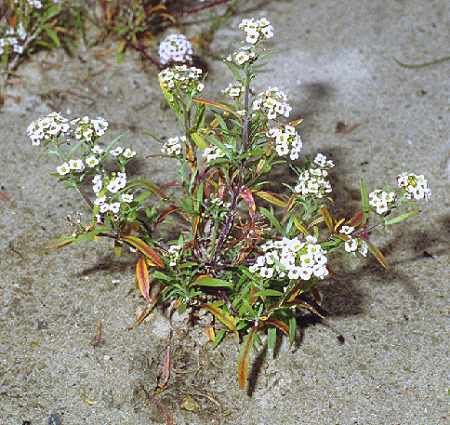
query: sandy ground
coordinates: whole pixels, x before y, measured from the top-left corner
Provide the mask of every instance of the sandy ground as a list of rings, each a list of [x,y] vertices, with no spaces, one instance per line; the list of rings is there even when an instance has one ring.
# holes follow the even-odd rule
[[[0,116],[0,182],[2,194],[0,206],[0,424],[129,425],[166,423],[169,414],[178,425],[216,424],[245,425],[437,425],[449,423],[449,248],[450,226],[449,193],[450,61],[422,68],[404,68],[394,61],[419,64],[448,55],[450,40],[448,0],[269,1],[248,15],[267,16],[275,25],[279,50],[257,84],[285,87],[298,114],[307,118],[302,132],[306,154],[320,150],[331,155],[338,165],[334,174],[340,205],[356,202],[359,177],[363,176],[373,189],[406,170],[427,174],[433,193],[433,201],[424,207],[424,214],[384,236],[376,236],[390,260],[392,269],[384,273],[373,259],[351,265],[321,287],[331,323],[346,338],[343,344],[332,330],[305,318],[303,337],[295,351],[282,346],[276,359],[266,358],[250,396],[238,390],[234,376],[237,347],[231,339],[214,352],[207,348],[196,331],[186,336],[181,325],[175,339],[175,372],[169,387],[157,402],[147,400],[144,390],[153,389],[169,329],[166,319],[155,313],[150,324],[128,332],[136,308],[142,304],[134,289],[131,257],[113,258],[106,243],[89,244],[48,254],[43,247],[45,241],[68,231],[65,216],[81,208],[78,197],[55,183],[49,174],[53,167],[27,140],[23,132],[30,121],[53,109],[72,114],[103,115],[142,156],[159,150],[144,134],[144,129],[170,136],[177,132],[173,119],[161,107],[161,97],[154,71],[143,68],[133,54],[119,67],[105,48],[82,52],[72,60],[55,53],[23,66],[9,93],[21,99],[9,99]],[[156,181],[165,181],[175,174],[173,163],[151,160],[138,162],[139,169]],[[238,17],[220,31],[213,46],[215,52],[226,51],[237,38]],[[219,62],[210,61],[209,87],[222,88],[228,81]],[[102,320],[104,344],[94,348],[91,344],[98,320]],[[338,121],[359,126],[346,136],[334,132]],[[186,400],[193,402],[195,412],[185,411]]]

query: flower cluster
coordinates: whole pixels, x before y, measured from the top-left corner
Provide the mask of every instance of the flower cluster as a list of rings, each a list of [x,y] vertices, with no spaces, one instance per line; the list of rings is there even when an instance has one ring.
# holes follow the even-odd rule
[[[185,65],[175,65],[175,66],[162,70],[159,74],[160,85],[165,89],[172,92],[179,90],[184,93],[188,92],[192,94],[200,93],[203,89],[204,85],[201,80],[202,78],[202,70],[198,68]]]
[[[117,195],[118,192],[125,188],[127,181],[126,173],[122,172],[114,172],[110,175],[104,175],[98,174],[93,177],[92,184],[93,190],[97,197],[93,204],[97,207],[100,214],[105,214],[110,212],[114,214],[118,214],[123,203],[128,204],[133,201],[133,194],[123,193]]]
[[[274,34],[272,25],[270,23],[266,18],[262,18],[258,20],[253,18],[248,19],[243,19],[239,26],[239,28],[243,30],[246,36],[246,42],[252,44],[256,44],[258,41],[272,38]]]
[[[312,236],[307,236],[305,242],[295,238],[291,239],[285,238],[279,241],[274,241],[270,240],[260,247],[264,250],[264,255],[258,256],[253,265],[249,267],[250,272],[257,273],[264,278],[275,278],[282,279],[287,277],[290,280],[309,280],[313,277],[321,279],[328,275],[326,251],[317,242],[316,238]]]
[[[193,50],[192,45],[185,35],[177,33],[178,34],[170,34],[160,43],[159,50],[160,61],[162,65],[164,65],[175,62],[181,63],[190,62],[192,61]]]
[[[328,178],[327,180],[328,173],[327,169],[334,167],[334,163],[326,158],[323,154],[319,153],[316,156],[310,168],[302,171],[299,175],[297,184],[294,189],[294,191],[304,197],[308,197],[310,196],[318,198],[323,198],[328,193],[332,193],[332,188]]]
[[[169,246],[168,252],[169,260],[169,266],[174,267],[177,263],[180,258],[182,249],[184,247],[181,245],[176,244],[174,245]]]
[[[203,153],[203,158],[205,158],[206,162],[210,162],[220,158],[222,158],[226,156],[225,152],[223,152],[223,150],[218,147],[214,145],[211,145],[205,149]],[[231,148],[232,146],[228,144],[225,144],[226,147]]]
[[[0,56],[3,55],[6,48],[11,47],[14,53],[21,55],[24,51],[23,45],[28,35],[22,23],[19,23],[15,29],[13,27],[9,27],[5,34],[4,38],[0,38]]]
[[[243,85],[239,82],[233,82],[235,83],[230,83],[226,88],[222,90],[222,93],[231,97],[232,98],[238,98],[243,94],[245,90]]]
[[[244,63],[249,63],[253,62],[256,58],[256,54],[253,50],[251,46],[243,46],[238,50],[227,56],[226,61],[230,62],[234,62],[235,64],[240,66],[246,64]]]
[[[276,119],[278,115],[288,117],[292,109],[292,108],[287,102],[287,97],[283,91],[275,87],[271,87],[263,92],[259,93],[257,97],[253,102],[252,107],[253,111],[261,111],[266,114],[268,119],[271,120]]]
[[[285,126],[277,128],[272,128],[267,132],[266,136],[275,140],[275,148],[279,156],[285,156],[289,154],[291,160],[295,160],[299,158],[299,153],[302,147],[302,141],[299,134],[296,131],[294,127],[289,125],[285,125]]]
[[[80,173],[84,171],[85,169],[85,165],[82,159],[72,159],[67,162],[65,162],[56,168],[57,173],[61,176],[64,176],[72,172],[76,173]]]
[[[27,129],[27,134],[30,138],[32,142],[32,145],[39,146],[42,142],[51,140],[62,135],[67,135],[70,130],[70,125],[67,119],[58,113],[53,112],[32,122]]]
[[[87,116],[82,117],[71,121],[71,125],[74,126],[74,137],[78,140],[80,140],[88,143],[93,142],[97,138],[103,136],[108,128],[108,122],[104,119],[100,117],[92,119]]]
[[[181,154],[182,152],[182,143],[186,143],[186,137],[184,136],[177,136],[169,138],[166,142],[165,142],[161,148],[161,151],[165,154],[169,155],[170,156],[177,156]]]
[[[124,148],[120,146],[119,146],[114,149],[110,151],[110,155],[115,158],[128,160],[133,158],[136,154],[136,152],[130,148]]]
[[[377,214],[382,214],[386,213],[390,209],[391,209],[394,204],[396,200],[396,196],[395,192],[388,192],[378,189],[369,194],[369,205],[375,208]]]
[[[413,173],[405,173],[400,174],[397,178],[398,188],[404,189],[407,199],[422,200],[422,199],[429,200],[431,197],[431,191],[428,185],[427,181],[423,175],[417,175]]]
[[[353,237],[352,238],[352,234],[355,230],[353,226],[343,225],[339,231],[342,235],[347,235],[347,239],[345,240],[344,247],[345,251],[354,254],[358,252],[364,257],[366,257],[368,252],[368,244],[363,240],[359,238]]]

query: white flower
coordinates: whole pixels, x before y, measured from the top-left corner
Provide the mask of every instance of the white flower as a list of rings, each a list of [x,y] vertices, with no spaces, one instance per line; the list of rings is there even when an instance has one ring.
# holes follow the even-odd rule
[[[75,160],[69,160],[69,166],[71,170],[78,172],[82,172],[85,168],[83,161],[81,159],[77,159]]]
[[[128,203],[132,202],[134,197],[133,198],[133,194],[122,194],[121,197],[121,201],[127,203]]]
[[[99,164],[99,162],[100,162],[98,158],[94,156],[90,156],[85,159],[85,161],[87,166],[91,168],[92,168]]]
[[[113,214],[117,214],[120,210],[120,204],[119,202],[115,202],[110,204],[109,203],[109,208],[108,208]]]
[[[273,28],[269,21],[265,17],[258,20],[251,18],[249,19],[243,19],[239,26],[239,28],[243,30],[246,36],[246,42],[252,44],[256,44],[259,40],[269,39],[273,37]]]
[[[404,189],[406,197],[409,199],[420,200],[427,200],[431,199],[431,191],[428,185],[427,181],[423,175],[417,175],[413,173],[402,173],[397,177],[398,187]]]
[[[291,239],[285,238],[275,241],[270,240],[261,246],[265,254],[256,257],[254,264],[249,267],[250,273],[257,273],[264,278],[270,278],[283,279],[286,277],[290,280],[298,280],[296,279],[310,280],[313,276],[322,279],[329,274],[326,267],[327,261],[326,253],[314,237],[307,237],[306,241],[301,241],[297,238]]]
[[[110,151],[110,155],[114,157],[117,157],[123,153],[124,149],[121,147],[119,146],[114,149]]]
[[[239,82],[233,82],[235,83],[230,83],[226,88],[222,90],[222,93],[227,95],[233,98],[239,98],[244,92],[244,86]]]
[[[358,247],[358,240],[354,238],[348,238],[350,239],[346,240],[344,245],[345,251],[349,252],[351,253],[356,251]]]
[[[103,179],[101,175],[95,175],[92,182],[93,184],[93,192],[97,194],[100,192],[103,186]]]
[[[67,134],[70,129],[70,125],[67,119],[58,113],[53,112],[32,122],[27,129],[27,134],[30,138],[32,142],[32,145],[38,146],[44,141],[48,141]]]
[[[340,228],[339,232],[346,235],[350,235],[355,229],[353,228],[355,227],[344,225]]]
[[[396,199],[396,196],[394,192],[386,192],[379,189],[369,193],[369,205],[375,208],[377,214],[382,214],[386,213],[390,209],[391,209]]]
[[[211,145],[205,149],[202,156],[206,159],[206,162],[210,162],[212,161],[226,156],[225,152],[221,150],[221,149],[214,145]],[[225,144],[225,146],[231,148],[232,146],[228,144]]]
[[[330,160],[327,160],[326,156],[321,153],[318,153],[315,158],[314,161],[314,163],[320,167],[320,168],[325,169],[331,168],[335,166],[334,162]]]
[[[180,257],[182,248],[183,248],[182,245],[172,245],[168,247],[169,261],[169,265],[172,267],[176,266],[177,263]]]
[[[66,162],[56,168],[57,173],[62,176],[67,174],[71,172],[70,167],[68,163]]]
[[[366,257],[368,252],[368,245],[366,241],[360,239],[359,241],[359,245],[358,252],[364,257]]]
[[[272,128],[267,132],[266,136],[275,140],[275,149],[279,156],[284,156],[289,154],[291,160],[295,160],[299,158],[299,153],[302,147],[302,142],[300,136],[296,131],[294,127],[289,125],[286,125],[282,127]]]
[[[136,152],[129,148],[126,148],[123,153],[123,156],[128,159],[129,159],[133,158],[136,154]]]
[[[256,58],[256,54],[253,50],[251,46],[243,46],[238,50],[227,57],[226,60],[229,62],[234,62],[235,64],[240,66],[246,63],[248,63],[253,62]]]
[[[92,152],[96,154],[101,154],[105,151],[104,150],[100,145],[94,145],[92,149]]]
[[[91,119],[87,116],[83,116],[85,117],[75,119],[71,121],[71,125],[75,127],[74,131],[74,135],[77,140],[81,140],[87,142],[91,142],[97,138],[104,135],[108,127],[108,122],[104,119],[100,117],[95,119]]]
[[[161,151],[165,154],[169,155],[170,156],[176,156],[181,155],[182,151],[182,143],[186,143],[186,137],[184,136],[177,136],[169,138],[166,142],[165,142],[161,148]]]
[[[160,60],[161,64],[165,65],[172,62],[191,62],[192,60],[193,50],[192,45],[185,35],[181,34],[170,34],[161,42],[159,48],[159,52]]]
[[[252,107],[253,111],[260,111],[267,115],[267,119],[271,120],[275,119],[280,116],[288,117],[292,109],[292,108],[287,102],[287,97],[284,92],[276,87],[271,87],[266,90],[258,94],[256,98],[253,102]]]
[[[177,65],[163,69],[159,74],[160,85],[166,90],[173,91],[179,90],[183,93],[188,93],[192,95],[198,94],[203,90],[204,86],[201,81],[202,77],[202,70],[198,68],[184,65]]]

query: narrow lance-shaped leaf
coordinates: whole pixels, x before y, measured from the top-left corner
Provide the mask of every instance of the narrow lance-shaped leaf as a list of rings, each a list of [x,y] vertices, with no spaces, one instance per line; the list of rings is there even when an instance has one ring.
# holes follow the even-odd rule
[[[268,328],[267,337],[267,344],[268,348],[272,354],[274,352],[276,344],[276,328],[274,327],[270,327]]]
[[[389,219],[385,219],[384,224],[387,225],[391,225],[399,223],[404,221],[416,215],[421,211],[418,210],[414,210]]]
[[[282,199],[282,198],[271,192],[263,191],[258,191],[254,193],[262,199],[272,204],[282,208],[286,208],[288,206],[288,202]]]
[[[321,207],[320,209],[320,213],[324,219],[325,223],[329,230],[331,234],[332,233],[334,232],[334,221],[332,216],[329,210],[325,207]]]
[[[378,247],[377,247],[372,243],[368,241],[366,241],[369,250],[383,267],[384,268],[387,270],[388,269],[388,265],[386,260],[384,256]]]
[[[127,243],[133,247],[138,250],[147,257],[151,265],[160,268],[164,268],[165,266],[164,262],[156,251],[139,238],[134,236],[126,236],[121,238],[121,240]]]
[[[232,283],[221,279],[215,278],[206,275],[202,275],[196,279],[193,283],[195,286],[214,287],[232,287],[233,285]]]
[[[362,209],[364,216],[364,224],[367,219],[369,212],[369,203],[368,190],[366,185],[363,179],[361,179],[360,183],[361,203]]]
[[[236,331],[236,322],[235,318],[226,312],[221,309],[220,307],[215,304],[209,303],[211,304],[205,304],[201,306],[204,309],[208,311],[212,314],[231,331]]]
[[[136,264],[136,278],[138,285],[140,291],[143,297],[149,302],[151,301],[150,296],[150,280],[147,265],[144,257],[140,257]]]
[[[253,219],[256,211],[256,206],[252,193],[249,189],[245,188],[244,188],[240,190],[240,195],[244,200],[248,207],[249,213],[250,218]]]
[[[249,370],[250,356],[252,350],[255,333],[257,331],[253,327],[248,334],[244,338],[241,348],[238,360],[237,371],[238,381],[240,389],[245,389],[248,377]]]

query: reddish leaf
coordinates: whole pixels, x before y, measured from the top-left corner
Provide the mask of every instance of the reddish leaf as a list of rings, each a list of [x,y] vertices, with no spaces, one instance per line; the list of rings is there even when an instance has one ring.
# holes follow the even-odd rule
[[[280,320],[276,319],[269,319],[265,321],[264,324],[271,325],[275,326],[276,327],[283,333],[286,335],[289,335],[289,326],[284,322]]]
[[[150,295],[150,279],[147,266],[146,261],[144,257],[140,257],[136,264],[136,277],[139,289],[143,297],[149,302],[151,302]]]
[[[244,338],[238,360],[237,373],[239,386],[241,389],[245,389],[248,377],[249,372],[250,354],[253,346],[253,342],[255,334],[255,328],[252,328],[248,334]]]
[[[138,250],[148,258],[150,265],[155,266],[159,268],[164,268],[165,266],[164,262],[156,251],[139,238],[134,236],[124,236],[126,237],[121,237],[121,241],[122,240]]]
[[[242,188],[240,192],[240,196],[243,198],[247,205],[248,206],[250,218],[253,219],[255,215],[256,210],[256,206],[252,193],[249,189],[245,188]]]

